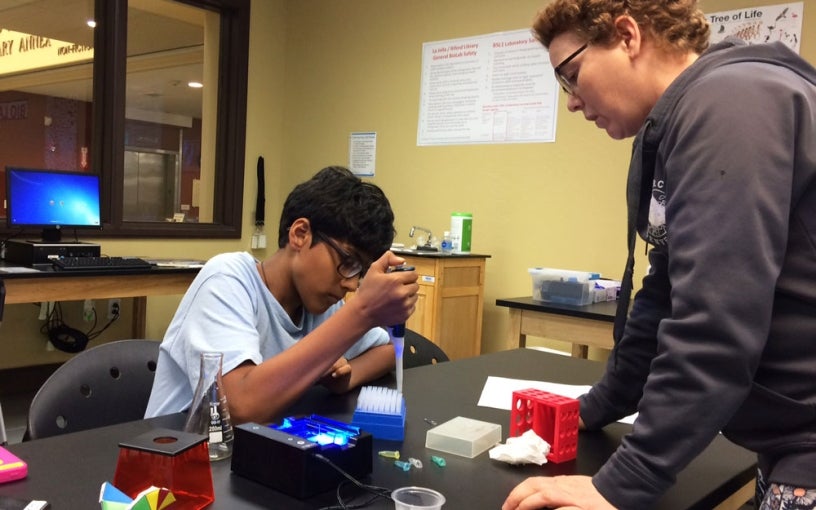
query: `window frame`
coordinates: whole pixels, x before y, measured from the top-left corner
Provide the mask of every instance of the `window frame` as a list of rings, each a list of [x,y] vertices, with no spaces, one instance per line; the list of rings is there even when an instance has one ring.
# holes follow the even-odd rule
[[[92,171],[102,175],[102,231],[82,231],[82,237],[185,238],[241,238],[242,229],[245,152],[250,9],[250,0],[172,0],[195,7],[214,10],[220,13],[220,36],[214,181],[213,218],[212,223],[187,223],[123,221],[123,184],[124,174],[127,38],[128,0],[95,0],[95,14],[97,25],[94,35],[93,92],[93,119],[91,153]]]

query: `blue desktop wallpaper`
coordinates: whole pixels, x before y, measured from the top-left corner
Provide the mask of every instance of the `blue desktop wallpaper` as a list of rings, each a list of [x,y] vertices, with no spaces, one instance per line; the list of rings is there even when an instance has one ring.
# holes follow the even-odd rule
[[[21,170],[8,168],[7,193],[9,226],[36,226],[97,227],[101,226],[100,215],[99,177],[95,174]]]

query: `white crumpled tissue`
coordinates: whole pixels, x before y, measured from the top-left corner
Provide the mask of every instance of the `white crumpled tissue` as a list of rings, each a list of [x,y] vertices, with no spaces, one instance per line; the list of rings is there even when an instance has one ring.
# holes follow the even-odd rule
[[[507,438],[506,444],[500,444],[489,450],[489,457],[494,460],[498,460],[511,464],[527,464],[531,463],[541,465],[547,462],[546,456],[550,451],[551,445],[541,438],[530,428],[520,436]]]

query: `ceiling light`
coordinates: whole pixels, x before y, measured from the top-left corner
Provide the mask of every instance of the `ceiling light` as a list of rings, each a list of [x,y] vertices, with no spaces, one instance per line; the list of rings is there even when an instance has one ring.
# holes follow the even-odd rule
[[[87,26],[91,28],[95,28],[96,26],[96,21],[93,19],[88,19],[86,22]]]
[[[203,86],[204,85],[200,82],[194,81],[190,81],[192,82],[188,82],[188,87],[193,88],[202,88]]]

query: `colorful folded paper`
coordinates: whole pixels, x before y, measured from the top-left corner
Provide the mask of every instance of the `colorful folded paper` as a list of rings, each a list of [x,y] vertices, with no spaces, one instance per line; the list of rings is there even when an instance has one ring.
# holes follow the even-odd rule
[[[127,495],[108,482],[102,484],[100,495],[101,510],[164,510],[174,503],[176,500],[175,496],[167,489],[155,487],[150,487],[139,493],[136,498],[132,498]]]

